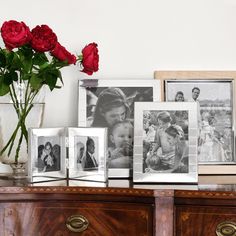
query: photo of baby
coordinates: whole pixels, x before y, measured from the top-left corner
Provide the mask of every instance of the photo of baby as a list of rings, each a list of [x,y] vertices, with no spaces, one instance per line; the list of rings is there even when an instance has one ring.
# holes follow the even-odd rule
[[[132,167],[133,155],[133,126],[130,121],[126,120],[115,124],[111,132],[110,139],[113,144],[108,150],[109,156],[109,167],[112,168],[130,168]]]
[[[134,103],[141,101],[153,101],[153,87],[98,87],[94,88],[87,88],[86,92],[88,104],[87,105],[87,126],[92,127],[108,127],[108,148],[109,152],[108,159],[108,168],[127,168],[132,169],[133,157],[133,141],[134,131],[133,127],[134,117]]]

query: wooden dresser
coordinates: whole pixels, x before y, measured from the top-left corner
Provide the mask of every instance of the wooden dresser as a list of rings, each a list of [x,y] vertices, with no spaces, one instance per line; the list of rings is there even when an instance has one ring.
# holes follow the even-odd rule
[[[231,236],[236,235],[236,194],[234,184],[226,185],[214,185],[176,186],[177,189],[168,186],[154,185],[132,185],[125,187],[91,187],[83,186],[79,184],[71,186],[68,182],[53,182],[43,183],[32,186],[25,184],[9,187],[10,184],[5,181],[0,181],[0,236],[65,236],[69,235],[92,236],[171,236]]]

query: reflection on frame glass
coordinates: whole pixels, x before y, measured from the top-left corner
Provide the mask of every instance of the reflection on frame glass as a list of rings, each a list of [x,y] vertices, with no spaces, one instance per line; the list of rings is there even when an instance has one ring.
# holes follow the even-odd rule
[[[162,96],[163,100],[168,101],[184,102],[187,101],[195,101],[198,106],[198,111],[197,115],[198,119],[198,150],[199,172],[201,174],[226,174],[235,173],[236,167],[234,140],[234,126],[235,106],[234,102],[235,80],[236,72],[173,72],[155,72],[155,78],[160,79],[162,86]]]
[[[133,123],[134,117],[134,103],[142,101],[160,101],[160,85],[159,81],[151,80],[96,80],[92,82],[87,80],[79,81],[78,119],[78,126],[97,127],[108,127],[108,169],[109,167],[108,177],[128,177],[132,176],[133,154],[133,131],[134,127]]]
[[[65,135],[65,128],[47,128],[35,129],[33,128],[29,130],[29,156],[30,154],[29,163],[29,174],[31,182],[37,182],[58,179],[66,178],[66,158]]]
[[[69,144],[69,178],[77,179],[81,180],[90,181],[106,182],[107,178],[107,133],[107,128],[68,128]]]
[[[173,102],[162,102],[144,103],[140,102],[135,104],[135,128],[134,159],[134,182],[143,182],[174,183],[196,183],[198,178],[197,177],[197,119],[196,115],[197,109],[197,104],[193,102],[179,103],[177,104]]]

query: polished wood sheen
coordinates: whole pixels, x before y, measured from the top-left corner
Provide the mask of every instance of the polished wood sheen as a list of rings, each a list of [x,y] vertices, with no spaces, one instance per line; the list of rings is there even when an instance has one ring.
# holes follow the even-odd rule
[[[79,235],[84,236],[92,235],[96,236],[129,235],[151,236],[154,232],[154,228],[155,198],[152,190],[109,188],[64,187],[0,187],[0,235],[21,235],[34,236],[38,235],[42,236],[55,235],[76,235],[67,225],[68,219],[72,216],[79,215],[85,218],[89,223],[87,229],[83,230]],[[78,222],[74,221],[73,226],[78,228]]]
[[[0,236],[8,236],[12,235],[19,236],[59,236],[75,235],[86,236],[203,236],[227,236],[236,235],[236,198],[235,185],[193,185],[189,186],[147,185],[131,185],[124,187],[111,187],[107,186],[101,187],[92,187],[80,186],[79,182],[74,186],[68,186],[68,182],[63,186],[57,186],[56,182],[41,183],[45,186],[36,186],[28,184],[24,184],[21,186],[10,186],[4,182],[0,182],[0,225]]]
[[[208,190],[202,191],[176,191],[174,199],[175,209],[175,221],[176,223],[175,234],[177,236],[235,236],[236,234],[235,226],[236,222],[236,192],[232,191],[226,191],[222,186],[222,191],[212,191]],[[230,186],[225,186],[228,188]]]

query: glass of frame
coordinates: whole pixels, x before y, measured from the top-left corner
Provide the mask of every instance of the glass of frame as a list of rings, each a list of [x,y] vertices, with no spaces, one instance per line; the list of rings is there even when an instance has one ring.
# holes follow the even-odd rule
[[[87,128],[83,127],[81,128],[31,128],[29,131],[29,163],[28,170],[31,183],[32,182],[37,182],[61,179],[67,178],[86,181],[107,182],[107,128]]]
[[[199,174],[233,174],[236,170],[234,135],[235,105],[235,85],[236,71],[177,71],[155,71],[155,78],[160,80],[161,84],[162,98],[163,101],[186,101],[195,101],[198,106],[198,111],[197,115],[198,119],[198,152]]]
[[[197,120],[196,114],[197,110],[197,104],[193,102],[180,103],[170,102],[152,102],[146,103],[140,102],[135,104],[135,121],[134,144],[134,156],[133,179],[134,182],[177,183],[196,183],[198,180],[197,165]]]
[[[81,180],[88,181],[107,182],[107,165],[106,161],[107,149],[107,128],[68,128],[69,146],[69,179],[76,179]]]
[[[133,136],[134,104],[135,102],[144,101],[160,101],[160,82],[156,80],[79,80],[78,113],[78,126],[97,127],[108,127],[108,177],[113,178],[119,177],[120,178],[132,177],[133,155]],[[121,135],[125,138],[120,138]]]
[[[66,137],[65,128],[30,128],[29,131],[29,152],[28,171],[31,182],[36,182],[53,180],[67,178],[66,167],[66,146],[65,139]]]

